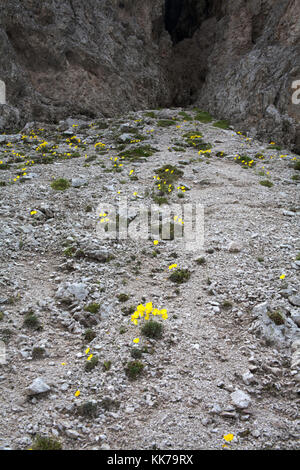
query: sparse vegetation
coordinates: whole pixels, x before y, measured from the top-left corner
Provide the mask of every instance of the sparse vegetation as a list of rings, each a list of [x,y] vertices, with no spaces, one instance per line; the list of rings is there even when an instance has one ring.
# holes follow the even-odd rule
[[[89,401],[82,404],[78,407],[77,411],[79,415],[80,416],[85,418],[92,419],[96,418],[98,415],[98,404],[95,402],[93,402]]]
[[[162,337],[163,327],[162,323],[158,322],[154,320],[150,320],[144,324],[141,330],[142,334],[147,337],[150,338],[158,339]]]
[[[194,111],[196,112],[195,119],[196,120],[203,123],[208,123],[212,122],[213,118],[212,117],[208,112],[200,110],[201,109],[195,108]]]
[[[85,365],[85,371],[88,372],[92,371],[98,364],[99,362],[99,358],[97,356],[93,356],[90,360],[91,361],[87,361]]]
[[[269,311],[268,314],[269,318],[277,325],[283,325],[285,322],[283,314],[279,311]]]
[[[175,269],[169,277],[170,280],[175,283],[180,284],[187,282],[190,278],[191,274],[189,270],[187,269]]]
[[[58,178],[60,179],[54,180],[51,184],[51,188],[54,190],[59,191],[63,191],[67,190],[70,186],[70,182],[66,179],[62,178]]]
[[[98,303],[91,303],[89,304],[84,307],[84,311],[94,314],[97,314],[99,312],[100,308],[100,304]]]
[[[227,130],[228,128],[229,130],[229,122],[226,120],[222,120],[215,122],[213,125],[214,127]]]
[[[45,437],[38,435],[35,438],[31,448],[33,450],[45,451],[54,450],[62,450],[62,444],[55,438],[51,436],[52,437]]]
[[[261,185],[266,187],[270,188],[274,185],[273,184],[270,180],[263,180],[259,182]]]
[[[134,380],[141,375],[142,371],[143,373],[144,366],[140,361],[136,360],[128,363],[127,364],[125,371],[126,374],[129,379]]]
[[[84,338],[86,342],[90,343],[92,340],[96,338],[97,334],[91,329],[87,329],[84,334]]]
[[[38,318],[34,313],[34,312],[31,311],[26,314],[24,319],[23,326],[33,330],[35,330],[37,331],[42,329],[42,326],[39,319]]]
[[[123,303],[129,300],[130,296],[124,293],[121,293],[117,295],[118,300]]]

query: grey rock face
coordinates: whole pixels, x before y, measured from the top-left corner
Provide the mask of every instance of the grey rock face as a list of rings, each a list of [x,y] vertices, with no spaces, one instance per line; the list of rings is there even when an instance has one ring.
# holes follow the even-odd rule
[[[248,408],[251,403],[251,399],[248,394],[240,390],[236,390],[235,392],[231,393],[230,397],[234,406],[239,409],[243,409]]]
[[[89,292],[85,284],[81,283],[68,283],[68,282],[59,287],[56,293],[56,297],[59,299],[67,301],[72,301],[76,300],[81,301],[85,300],[87,297]]]
[[[219,118],[225,118],[242,131],[248,131],[260,138],[267,138],[293,146],[296,151],[300,149],[299,105],[292,101],[294,82],[300,78],[300,57],[298,52],[300,3],[296,0],[250,0],[246,2],[225,0],[173,2],[161,0],[127,0],[123,2],[104,0],[33,2],[29,0],[2,0],[0,7],[0,79],[6,83],[7,105],[1,105],[0,129],[15,127],[27,120],[58,120],[69,115],[102,116],[112,116],[129,110],[174,105],[185,106],[196,103]]]
[[[36,378],[32,383],[27,389],[28,394],[31,395],[35,395],[48,392],[50,389],[49,385],[41,378]]]

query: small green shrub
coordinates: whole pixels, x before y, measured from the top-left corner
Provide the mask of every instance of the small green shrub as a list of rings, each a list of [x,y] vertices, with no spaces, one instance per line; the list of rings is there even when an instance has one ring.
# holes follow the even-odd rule
[[[294,168],[296,171],[300,171],[300,160],[299,160],[295,162],[294,167]]]
[[[108,371],[112,368],[111,367],[112,362],[109,360],[105,361],[103,363],[103,371],[107,372]]]
[[[37,316],[32,312],[28,312],[25,316],[23,324],[23,326],[34,330],[41,330],[42,328],[42,326]]]
[[[54,190],[59,191],[63,191],[67,190],[70,186],[70,182],[66,179],[62,178],[55,180],[51,183],[51,188]]]
[[[268,312],[268,315],[271,320],[277,325],[281,325],[285,323],[284,317],[280,311],[271,311],[273,312]]]
[[[128,378],[132,380],[134,380],[139,376],[140,376],[143,370],[144,366],[140,361],[136,360],[128,363],[126,369],[125,367],[125,372]]]
[[[120,310],[122,311],[124,316],[128,316],[132,315],[135,311],[136,310],[135,306],[131,305],[133,306],[128,307],[124,307]]]
[[[172,272],[172,273],[169,277],[170,280],[175,283],[180,284],[187,282],[190,278],[191,274],[189,270],[187,269],[176,269],[176,270]]]
[[[45,352],[44,348],[38,347],[34,347],[32,353],[32,358],[35,359],[40,359],[44,357]]]
[[[226,310],[231,309],[233,305],[232,304],[230,301],[226,300],[222,303],[222,308]]]
[[[60,442],[56,439],[53,437],[44,437],[37,435],[39,436],[36,436],[31,448],[33,449],[31,450],[40,450],[44,451],[53,450],[62,450],[62,446]]]
[[[90,343],[94,338],[96,338],[97,335],[96,334],[92,329],[87,329],[84,334],[84,338],[86,342]]]
[[[90,304],[85,306],[84,309],[84,311],[94,314],[98,313],[100,309],[100,304],[98,303],[90,303]]]
[[[86,418],[92,419],[97,417],[98,415],[98,404],[94,402],[86,402],[79,406],[77,411],[80,416]]]
[[[125,302],[129,300],[130,296],[126,294],[122,293],[120,294],[118,294],[117,297],[120,302]]]
[[[135,359],[139,359],[141,358],[143,353],[142,352],[140,349],[136,348],[132,348],[131,351],[131,356]]]
[[[151,338],[158,339],[162,337],[163,330],[163,326],[162,323],[152,320],[151,320],[146,323],[143,326],[141,330],[142,334],[147,337]]]
[[[65,254],[63,255],[70,258],[73,257],[74,253],[76,252],[76,248],[74,247],[69,247],[65,249],[63,254]]]
[[[90,371],[94,369],[98,364],[99,362],[99,358],[97,356],[93,356],[90,361],[87,361],[85,365],[85,371],[89,372]]]

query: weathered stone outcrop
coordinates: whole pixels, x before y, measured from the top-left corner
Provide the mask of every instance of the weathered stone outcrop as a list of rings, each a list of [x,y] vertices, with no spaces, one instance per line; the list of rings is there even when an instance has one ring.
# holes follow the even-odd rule
[[[293,82],[300,79],[299,26],[300,6],[298,0],[147,0],[44,0],[2,0],[0,7],[0,79],[5,81],[7,88],[7,105],[20,111],[20,120],[15,109],[0,107],[10,118],[0,120],[0,127],[11,126],[12,116],[16,116],[15,124],[19,125],[29,120],[56,120],[69,115],[81,114],[91,117],[102,115],[110,116],[133,109],[195,104],[253,134],[292,146],[300,152],[299,105],[292,103]]]

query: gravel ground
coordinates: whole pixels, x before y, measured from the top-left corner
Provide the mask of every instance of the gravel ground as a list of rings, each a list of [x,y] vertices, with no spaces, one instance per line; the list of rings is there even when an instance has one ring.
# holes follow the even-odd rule
[[[5,358],[0,366],[0,449],[31,449],[37,436],[53,437],[66,449],[112,449],[116,450],[175,449],[299,449],[300,312],[299,269],[300,265],[298,156],[269,143],[255,141],[231,128],[222,129],[196,120],[197,112],[189,110],[173,109],[134,113],[119,119],[93,122],[73,119],[51,125],[31,123],[18,134],[0,136],[1,233],[0,244],[0,338]],[[116,208],[121,198],[127,197],[129,212],[125,217],[130,229],[138,219],[137,203],[149,208],[153,202],[154,188],[165,179],[154,180],[155,170],[183,171],[163,195],[170,204],[158,206],[165,209],[189,203],[204,206],[204,246],[188,252],[180,239],[166,240],[151,235],[146,239],[102,239],[95,227],[110,226],[108,203]],[[149,321],[140,317],[136,325],[130,318],[137,307],[152,302],[153,309],[167,309],[167,316],[154,319],[163,325],[162,338],[148,338],[140,328]],[[134,158],[127,153],[122,160],[121,153],[147,145],[156,150],[151,155]],[[143,364],[142,372],[133,379],[128,376],[128,364],[133,361]],[[54,190],[50,184],[62,177],[71,184],[66,190]],[[177,271],[182,284],[174,283],[169,276]],[[181,278],[182,270],[187,270],[187,279]]]

